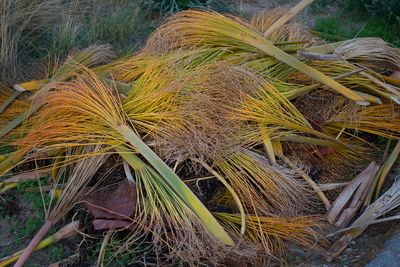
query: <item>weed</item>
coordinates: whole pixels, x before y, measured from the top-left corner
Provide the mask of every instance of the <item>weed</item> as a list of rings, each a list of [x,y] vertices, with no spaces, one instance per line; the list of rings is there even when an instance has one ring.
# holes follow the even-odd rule
[[[382,18],[385,18],[386,22],[392,22],[400,20],[400,2],[397,0],[387,0],[383,1],[375,0],[342,0],[345,11],[354,13],[357,12],[361,15],[374,16]]]
[[[50,258],[52,262],[57,262],[61,260],[62,260],[63,256],[63,249],[62,245],[55,245],[50,248]]]
[[[21,236],[33,236],[39,229],[43,224],[44,222],[44,218],[43,214],[42,216],[39,215],[38,217],[28,218],[24,225],[24,227],[19,229],[19,232]]]
[[[0,218],[2,218],[8,215],[9,213],[7,209],[7,205],[9,202],[10,204],[13,199],[13,197],[9,195],[0,195]]]
[[[10,146],[1,146],[0,149],[0,155],[6,154],[12,152],[13,150],[14,149]]]
[[[334,37],[343,37],[348,35],[348,34],[347,30],[342,27],[342,23],[339,18],[333,17],[328,17],[326,18],[317,18],[316,23],[315,30],[322,33],[323,34],[323,38],[327,40],[328,41],[336,41]]]
[[[296,254],[295,254],[288,252],[284,254],[282,258],[283,258],[284,262],[285,261],[290,265],[296,265],[296,266],[301,264],[304,263],[304,258]]]

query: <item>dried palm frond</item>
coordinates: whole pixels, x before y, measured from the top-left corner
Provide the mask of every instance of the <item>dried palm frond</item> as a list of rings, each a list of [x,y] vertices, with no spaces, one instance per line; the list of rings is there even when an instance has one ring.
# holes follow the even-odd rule
[[[350,40],[344,42],[339,46],[335,49],[334,53],[339,54],[342,58],[356,62],[360,62],[360,64],[364,64],[368,67],[371,66],[378,67],[378,69],[383,69],[387,68],[396,70],[400,69],[400,56],[397,48],[391,46],[380,38],[368,37],[366,38],[358,38]]]
[[[31,243],[18,264],[26,260],[29,252],[51,226],[74,205],[108,154],[116,154],[124,159],[124,169],[131,182],[135,183],[136,197],[134,216],[125,219],[129,225],[118,254],[142,243],[150,244],[149,250],[160,260],[159,264],[170,263],[178,259],[190,265],[198,265],[203,263],[218,264],[229,254],[246,247],[263,256],[281,252],[286,241],[312,248],[319,237],[315,228],[322,224],[319,216],[304,216],[317,201],[310,188],[316,192],[327,208],[331,203],[303,166],[325,169],[323,164],[339,166],[338,162],[350,165],[365,158],[367,149],[374,147],[369,138],[370,134],[399,140],[398,109],[392,102],[400,102],[400,95],[395,78],[387,78],[398,66],[399,58],[391,47],[376,39],[357,40],[320,45],[320,39],[311,36],[304,26],[291,22],[292,17],[313,0],[304,0],[290,11],[282,9],[260,13],[250,23],[236,17],[203,11],[185,11],[177,14],[155,31],[141,52],[112,62],[109,46],[96,46],[74,53],[63,63],[50,70],[46,79],[17,84],[15,88],[36,93],[32,99],[19,98],[20,94],[8,92],[0,97],[0,137],[5,145],[11,145],[17,150],[0,158],[0,174],[4,174],[16,167],[25,167],[24,163],[40,163],[31,172],[51,171],[53,187],[66,182],[66,186],[55,207],[47,210],[46,223]],[[399,150],[397,146],[385,166],[390,168]],[[378,187],[389,168],[377,175]],[[72,171],[68,180],[64,181],[67,170]],[[188,188],[195,179],[197,188]],[[213,189],[203,194],[203,186]],[[369,107],[359,107],[368,103],[377,104]],[[167,164],[175,163],[173,170]]]
[[[400,103],[400,90],[394,86],[387,84],[374,77],[379,77],[377,73],[371,70],[367,70],[361,66],[354,65],[350,63],[342,61],[320,61],[316,60],[311,62],[310,65],[314,67],[323,73],[331,77],[339,77],[341,83],[350,89],[357,91],[357,92],[370,94],[378,97],[383,100],[389,101],[393,101],[398,104]],[[299,74],[295,77],[298,79],[302,79]],[[303,75],[304,79],[309,79]]]
[[[10,98],[14,94],[11,89],[5,88],[1,88],[0,102],[4,108],[0,111],[0,127],[4,127],[7,123],[7,122],[11,121],[17,116],[25,111],[29,108],[30,104],[26,99],[20,98],[13,99],[11,102],[7,103]]]
[[[265,143],[268,139],[272,140],[277,139],[279,140],[309,143],[319,145],[331,146],[337,148],[344,153],[350,154],[354,152],[351,146],[334,138],[327,133],[314,129],[309,121],[301,114],[297,108],[276,90],[273,85],[253,75],[250,83],[246,86],[255,88],[254,93],[243,96],[239,107],[233,109],[228,118],[239,122],[245,121],[248,124],[254,127],[240,133],[247,142],[253,145]],[[248,72],[246,76],[252,76]],[[257,132],[254,128],[259,129]]]
[[[311,4],[314,0],[303,0],[290,10],[287,8],[276,8],[272,10],[265,10],[257,14],[252,17],[251,23],[262,35],[275,44],[281,47],[287,45],[288,47],[293,46],[297,49],[301,49],[321,42],[316,38],[301,24],[290,22],[291,19],[306,7]]]
[[[263,156],[245,149],[241,150],[231,155],[221,162],[215,162],[215,170],[227,179],[244,204],[248,213],[261,215],[278,214],[294,215],[302,209],[306,210],[311,200],[311,194],[306,188],[305,184],[298,180],[294,172],[282,166],[276,165],[271,166]]]
[[[397,105],[390,104],[373,106],[361,109],[357,107],[349,105],[340,108],[339,101],[336,106],[336,112],[328,119],[323,127],[328,131],[334,134],[341,132],[345,134],[350,131],[359,132],[364,132],[388,138],[392,138],[396,139],[400,138],[400,110]]]
[[[370,165],[354,178],[344,189],[341,193],[336,199],[332,206],[329,210],[327,214],[327,220],[331,223],[333,223],[342,228],[347,226],[349,222],[350,222],[361,207],[364,201],[368,194],[370,188],[377,173],[379,169],[379,165],[374,162],[371,162]]]
[[[353,239],[360,235],[368,226],[380,217],[386,214],[396,208],[400,205],[400,180],[397,180],[387,191],[367,208],[351,225],[348,229],[345,229],[346,233],[337,241],[333,245],[328,256],[328,260],[332,260],[338,256],[350,243]]]
[[[246,126],[229,118],[230,113],[234,107],[238,105],[245,92],[254,90],[254,87],[245,85],[250,84],[243,70],[221,63],[217,63],[195,69],[188,76],[181,79],[177,79],[166,88],[161,91],[170,92],[177,92],[174,101],[175,110],[172,110],[172,115],[173,123],[165,115],[162,119],[166,121],[159,124],[154,133],[157,148],[163,157],[169,160],[173,161],[178,158],[183,159],[195,158],[204,161],[218,161],[236,150],[244,140],[238,139],[236,133],[242,128]]]
[[[281,216],[277,217],[267,216],[256,216],[250,215],[246,217],[247,228],[243,238],[251,243],[260,249],[262,254],[271,255],[281,254],[284,251],[285,241],[288,241],[309,249],[318,249],[318,246],[325,243],[318,233],[318,228],[322,225],[318,223],[323,219],[317,216]],[[214,213],[224,226],[234,233],[238,233],[240,228],[240,214],[225,213],[219,212],[218,213]]]
[[[49,150],[60,148],[77,148],[95,144],[104,146],[103,151],[94,154],[110,152],[127,142],[132,152],[142,155],[163,180],[166,185],[174,190],[185,204],[187,209],[196,214],[199,224],[203,223],[210,233],[224,245],[233,245],[230,238],[203,204],[169,167],[146,145],[131,126],[129,119],[116,93],[108,88],[90,71],[85,69],[81,75],[71,82],[54,84],[53,89],[40,100],[49,103],[37,113],[32,119],[35,123],[30,132],[17,143],[23,148],[41,148]],[[134,128],[134,120],[131,124]]]
[[[299,60],[291,56],[272,44],[272,43],[260,35],[254,27],[247,23],[237,18],[231,17],[226,17],[218,13],[197,11],[185,11],[177,14],[170,19],[153,33],[145,46],[148,51],[160,52],[164,53],[173,50],[195,46],[200,47],[218,47],[222,49],[235,50],[260,54],[274,58],[288,65],[293,68],[303,72],[319,82],[355,101],[360,104],[368,104],[360,96]]]
[[[100,64],[104,64],[110,61],[116,57],[110,45],[93,45],[81,50],[77,49],[71,51],[65,60],[61,62],[55,62],[49,69],[47,74],[48,76],[47,78],[40,80],[34,80],[14,85],[14,88],[19,90],[26,91],[30,91],[34,92],[42,88],[47,84],[51,82],[61,82],[66,81],[79,74],[80,66],[85,66],[89,68],[93,68]],[[45,87],[42,91],[46,91]]]
[[[212,261],[219,261],[228,248],[223,246],[214,236],[210,234],[205,225],[199,223],[197,215],[192,209],[188,209],[187,202],[183,200],[179,193],[183,193],[167,184],[162,178],[159,173],[126,148],[117,148],[123,158],[127,161],[134,171],[135,182],[137,190],[137,204],[135,214],[131,220],[133,225],[132,230],[123,241],[124,245],[119,248],[119,253],[123,253],[123,251],[138,243],[143,242],[143,239],[150,238],[152,241],[150,245],[153,251],[157,254],[166,250],[170,252],[166,254],[164,261],[174,260],[176,257],[185,262],[193,264],[199,263],[200,259],[204,257],[208,258]]]
[[[16,90],[16,91],[8,96],[8,98],[1,100],[0,101],[1,105],[0,106],[0,114],[5,110],[6,110],[9,105],[22,94],[23,91],[19,90]],[[4,89],[5,92],[8,89]],[[4,97],[3,95],[2,97]]]
[[[94,66],[101,63],[105,63],[113,57],[113,54],[109,46],[101,45],[97,46],[92,46],[77,52],[72,52],[70,56],[66,59],[64,63],[54,71],[49,79],[28,82],[30,90],[34,91],[39,90],[34,94],[34,99],[41,99],[42,95],[47,93],[51,86],[47,86],[49,82],[53,82],[57,81],[60,82],[65,81],[76,75],[79,71],[81,66]],[[40,109],[41,106],[40,101],[34,101],[30,107],[26,109],[0,129],[0,138],[2,138],[24,122],[28,118],[33,114]],[[17,85],[24,90],[24,84]]]
[[[116,80],[127,83],[131,83],[143,76],[145,72],[154,69],[155,71],[165,69],[172,68],[176,70],[178,67],[189,70],[196,67],[214,62],[221,59],[230,54],[232,54],[232,52],[215,48],[211,49],[200,48],[198,49],[192,49],[173,51],[164,55],[158,55],[148,52],[145,50],[140,53],[117,60],[108,64],[93,68],[94,72],[99,75],[111,75]]]

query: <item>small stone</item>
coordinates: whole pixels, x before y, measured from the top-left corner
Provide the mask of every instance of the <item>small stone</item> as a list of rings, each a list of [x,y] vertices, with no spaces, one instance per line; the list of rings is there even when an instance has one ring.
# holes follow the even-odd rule
[[[400,261],[399,257],[390,251],[389,250],[385,250],[379,254],[375,259],[366,265],[368,267],[373,267],[380,266],[384,267],[389,266],[393,267],[395,266],[399,266],[398,264]]]

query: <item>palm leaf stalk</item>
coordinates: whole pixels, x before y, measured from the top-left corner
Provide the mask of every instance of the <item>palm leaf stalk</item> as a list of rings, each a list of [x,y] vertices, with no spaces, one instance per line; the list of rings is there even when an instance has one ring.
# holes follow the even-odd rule
[[[302,0],[302,1],[288,11],[285,15],[281,17],[270,26],[263,34],[264,37],[267,37],[275,31],[280,28],[286,23],[290,20],[305,8],[311,4],[315,0]]]
[[[0,106],[0,113],[1,113],[16,99],[25,91],[17,90],[15,90],[13,94],[11,94],[9,98],[4,101]]]
[[[30,104],[28,100],[24,97],[19,97],[8,103],[7,102],[10,98],[14,98],[14,97],[16,93],[12,91],[8,88],[1,88],[2,92],[2,94],[0,97],[0,102],[4,104],[3,106],[4,108],[0,114],[0,127],[4,127],[9,121],[13,120],[16,116],[25,111],[29,108]]]
[[[54,244],[55,243],[71,237],[78,233],[79,229],[79,221],[73,221],[60,229],[57,232],[38,243],[37,246],[35,246],[33,250],[36,251],[43,249]],[[13,254],[2,259],[0,259],[0,267],[5,267],[10,265],[15,262],[20,258],[24,251],[25,250],[21,250],[14,253]]]
[[[328,260],[332,260],[338,256],[350,243],[353,239],[360,235],[368,226],[372,222],[376,221],[380,217],[386,214],[400,205],[400,180],[397,180],[392,186],[366,209],[351,225],[344,235],[337,241],[333,245],[328,256]]]
[[[169,186],[166,180],[153,168],[142,160],[129,148],[125,146],[114,147],[124,160],[131,166],[134,171],[135,182],[137,190],[137,205],[135,214],[132,221],[135,225],[135,229],[129,235],[125,241],[126,246],[134,245],[145,237],[150,234],[153,240],[153,245],[155,249],[165,248],[171,250],[171,256],[177,255],[182,260],[189,262],[200,257],[216,257],[218,248],[221,248],[221,242],[206,229],[204,224],[199,224],[196,214],[178,193],[173,187]],[[201,243],[198,240],[203,236]]]
[[[93,157],[85,158],[77,163],[62,193],[55,206],[50,211],[50,206],[46,213],[46,217],[45,222],[18,259],[14,266],[23,266],[26,261],[34,249],[40,242],[54,224],[56,223],[66,214],[72,209],[83,192],[90,179],[94,176],[98,169],[104,162],[105,156],[100,154],[100,155]],[[97,153],[100,147],[98,146],[94,148],[88,147],[82,152],[92,152]]]
[[[400,141],[397,141],[397,142],[391,153],[383,163],[380,168],[376,176],[373,184],[365,200],[364,205],[364,206],[368,206],[373,198],[374,200],[373,196],[375,192],[375,198],[376,200],[380,194],[385,180],[390,171],[398,157],[399,157],[400,151]]]

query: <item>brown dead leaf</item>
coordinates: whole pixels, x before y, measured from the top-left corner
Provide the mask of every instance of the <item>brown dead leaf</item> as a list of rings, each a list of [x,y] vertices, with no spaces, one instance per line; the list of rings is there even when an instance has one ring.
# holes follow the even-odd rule
[[[93,224],[95,230],[104,230],[113,228],[116,229],[125,228],[129,227],[132,223],[132,222],[125,220],[118,220],[100,219],[95,219],[97,220],[93,220],[92,224]]]
[[[84,205],[89,211],[95,219],[125,220],[130,218],[134,214],[136,206],[136,188],[134,184],[125,181],[118,184],[117,188],[107,188],[96,191],[87,195],[84,200]]]

